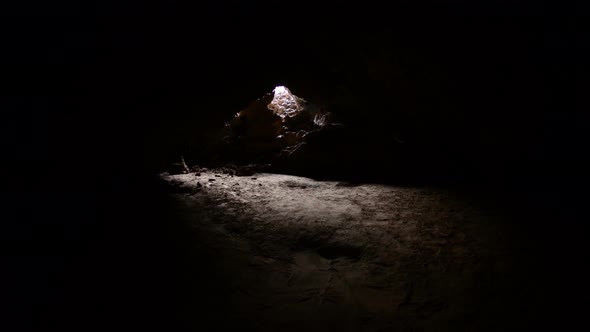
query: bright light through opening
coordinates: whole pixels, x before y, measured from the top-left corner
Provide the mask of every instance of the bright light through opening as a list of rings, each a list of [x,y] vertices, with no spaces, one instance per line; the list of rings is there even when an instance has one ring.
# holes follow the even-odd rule
[[[280,95],[285,94],[289,94],[288,90],[283,86],[276,86],[273,91],[275,93],[275,97],[276,99],[278,93]]]
[[[300,107],[296,97],[284,86],[277,86],[273,89],[274,95],[273,100],[269,103],[268,108],[272,110],[276,114],[283,118],[287,116],[291,117],[299,113]]]

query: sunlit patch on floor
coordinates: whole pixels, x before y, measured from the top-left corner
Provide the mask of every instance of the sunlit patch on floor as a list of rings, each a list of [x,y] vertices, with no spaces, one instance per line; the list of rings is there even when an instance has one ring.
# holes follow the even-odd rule
[[[190,221],[196,228],[220,230],[209,241],[229,249],[222,259],[238,288],[249,291],[235,293],[241,308],[265,308],[250,311],[251,319],[262,319],[276,329],[295,317],[284,310],[303,310],[311,321],[326,321],[318,312],[339,316],[345,313],[355,318],[354,324],[363,324],[361,317],[370,317],[370,324],[385,324],[380,317],[399,317],[400,321],[413,319],[419,327],[455,319],[472,313],[471,300],[483,296],[475,291],[493,288],[494,279],[503,277],[495,267],[499,264],[509,264],[510,254],[501,238],[502,230],[491,216],[447,192],[430,188],[399,187],[377,184],[344,185],[336,181],[318,181],[305,177],[265,173],[240,176],[209,170],[197,173],[174,175],[163,174],[162,179],[178,188],[175,198],[184,203],[191,216]],[[320,331],[321,323],[317,328],[293,322],[294,327]],[[494,257],[494,264],[482,264],[490,255]],[[414,319],[423,316],[427,321]],[[494,289],[494,293],[508,290]]]

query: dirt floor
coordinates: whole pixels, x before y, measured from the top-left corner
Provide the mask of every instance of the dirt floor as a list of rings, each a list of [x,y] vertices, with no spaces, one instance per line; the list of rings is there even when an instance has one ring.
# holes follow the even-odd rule
[[[211,169],[196,173],[177,175],[162,174],[161,178],[173,189],[170,194],[189,238],[188,259],[195,266],[185,274],[188,279],[207,271],[214,274],[215,283],[204,287],[209,288],[205,296],[201,286],[187,292],[181,318],[187,326],[209,323],[222,329],[236,327],[252,331],[489,331],[528,330],[538,319],[543,306],[541,287],[531,276],[535,263],[530,244],[499,206],[480,202],[444,189],[376,184],[360,184],[332,181],[319,181],[299,176],[259,173],[249,176],[235,176]],[[199,322],[192,321],[204,300],[210,303],[208,314],[199,313]],[[203,257],[208,257],[209,266],[202,266]]]

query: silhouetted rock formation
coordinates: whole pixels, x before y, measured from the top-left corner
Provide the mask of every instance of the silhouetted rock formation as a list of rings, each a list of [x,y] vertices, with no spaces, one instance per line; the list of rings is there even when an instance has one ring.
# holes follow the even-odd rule
[[[248,107],[237,113],[233,119],[226,123],[218,139],[211,147],[209,151],[210,162],[216,164],[234,163],[242,165],[271,163],[275,169],[286,170],[302,170],[308,168],[310,159],[316,160],[319,164],[325,150],[329,149],[327,136],[334,131],[330,130],[339,126],[332,121],[332,114],[291,93],[287,87],[279,86],[269,93],[251,103]]]

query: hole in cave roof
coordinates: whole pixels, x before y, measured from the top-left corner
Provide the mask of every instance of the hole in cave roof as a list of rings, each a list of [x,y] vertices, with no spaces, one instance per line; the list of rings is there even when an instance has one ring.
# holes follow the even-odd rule
[[[301,108],[300,102],[303,100],[292,94],[288,88],[284,86],[276,86],[273,90],[274,96],[273,100],[268,104],[268,108],[276,114],[282,118],[294,116],[300,112]]]

